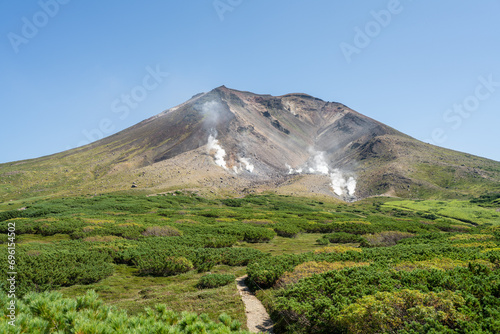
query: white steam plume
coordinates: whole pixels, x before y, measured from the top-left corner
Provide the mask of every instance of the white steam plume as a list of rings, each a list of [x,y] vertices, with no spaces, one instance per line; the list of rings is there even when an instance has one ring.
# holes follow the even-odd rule
[[[223,107],[222,106],[220,102],[213,100],[214,101],[209,101],[204,103],[201,108],[202,113],[204,117],[203,121],[205,129],[214,128],[216,127],[219,121],[220,112],[221,112]]]
[[[240,156],[239,160],[245,165],[245,169],[249,172],[252,173],[254,169],[254,165],[250,163],[249,159],[247,158],[241,158]]]
[[[345,177],[343,173],[340,169],[331,169],[326,161],[325,152],[319,151],[315,151],[314,149],[310,149],[311,157],[305,167],[306,173],[329,175],[331,180],[331,186],[335,194],[339,196],[344,196],[346,195],[352,197],[355,195],[357,184],[355,177]],[[294,174],[296,173],[301,174],[303,170],[302,168],[294,169],[288,164],[284,164],[288,170],[288,174]]]
[[[347,187],[348,193],[350,196],[354,196],[356,190],[357,182],[354,177],[350,177],[347,182]]]
[[[286,163],[285,165],[287,169],[288,167],[288,174],[301,174],[303,172],[303,168],[299,168],[295,170],[288,164]]]
[[[330,175],[332,190],[339,196],[343,196],[344,194],[344,190],[346,187],[346,182],[340,170],[336,169],[330,174]]]
[[[350,196],[354,196],[356,188],[357,183],[354,177],[349,177],[348,179],[344,178],[343,173],[339,169],[335,169],[330,173],[331,185],[333,190],[338,196],[342,196],[346,194]]]
[[[238,174],[239,173],[245,170],[251,173],[253,172],[254,168],[255,168],[253,164],[251,164],[248,158],[243,158],[238,156],[238,158],[239,166],[233,166],[233,171]]]
[[[226,153],[224,149],[219,145],[219,141],[216,139],[216,135],[214,135],[210,134],[208,140],[207,146],[208,152],[209,154],[213,154],[215,162],[218,166],[222,167],[227,170],[227,167],[225,159]]]
[[[329,171],[329,167],[325,159],[325,157],[324,152],[316,152],[316,153],[313,159],[313,169],[318,173],[328,175]]]

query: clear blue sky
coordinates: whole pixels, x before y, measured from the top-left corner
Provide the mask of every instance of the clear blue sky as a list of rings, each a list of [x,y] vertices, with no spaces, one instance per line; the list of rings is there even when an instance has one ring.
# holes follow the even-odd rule
[[[142,1],[23,0],[19,1],[2,1],[0,5],[0,100],[1,104],[0,163],[55,153],[121,130],[186,100],[196,93],[210,90],[221,85],[241,90],[278,95],[294,92],[304,92],[326,100],[339,102],[421,140],[431,140],[442,146],[500,161],[500,19],[500,1],[405,0],[363,1],[236,0]],[[148,73],[160,71],[155,77]]]

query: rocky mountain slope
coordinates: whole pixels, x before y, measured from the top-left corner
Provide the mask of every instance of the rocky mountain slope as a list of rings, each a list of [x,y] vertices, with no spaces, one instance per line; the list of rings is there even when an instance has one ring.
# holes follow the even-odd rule
[[[500,189],[500,163],[494,161],[425,144],[355,111],[340,103],[326,101],[304,94],[289,94],[281,96],[260,95],[229,89],[223,86],[206,93],[198,94],[183,104],[165,111],[121,132],[86,146],[45,157],[0,165],[0,201],[15,200],[28,197],[90,194],[128,190],[151,193],[184,189],[221,195],[234,195],[266,191],[297,195],[318,195],[350,200],[376,195],[387,195],[421,198],[457,198]]]

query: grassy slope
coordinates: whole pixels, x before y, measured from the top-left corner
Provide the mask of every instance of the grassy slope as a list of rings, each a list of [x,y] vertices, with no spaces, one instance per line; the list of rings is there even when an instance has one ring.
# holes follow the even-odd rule
[[[160,164],[145,168],[138,168],[142,161],[127,147],[119,148],[111,155],[105,146],[93,145],[67,153],[61,153],[48,157],[0,165],[0,202],[13,201],[15,206],[18,200],[34,200],[41,198],[101,193],[116,191],[130,190],[132,182],[137,180],[141,182],[141,191],[150,192],[160,192],[178,188],[183,183],[188,187],[199,188],[207,187],[214,182],[204,182],[207,186],[199,184],[200,176],[183,168],[179,169],[181,174],[172,179],[176,170],[168,170]],[[385,139],[382,150],[396,152],[392,155],[376,154],[368,159],[360,160],[363,165],[359,172],[358,193],[362,197],[385,193],[406,198],[440,199],[445,198],[467,199],[470,195],[477,196],[485,192],[500,191],[500,163],[493,161],[416,142],[398,137]],[[221,176],[211,172],[207,177],[217,179]],[[231,193],[231,184],[225,184],[226,192]],[[17,207],[23,206],[21,201]],[[266,189],[266,185],[259,188]]]
[[[228,223],[239,223],[232,217],[264,219],[273,219],[298,218],[300,213],[322,212],[318,217],[325,219],[333,215],[325,210],[337,208],[336,204],[319,202],[313,199],[285,197],[281,201],[272,196],[259,197],[254,204],[249,204],[243,208],[233,208],[222,205],[218,200],[199,203],[193,202],[187,197],[185,204],[182,198],[177,196],[158,196],[149,199],[145,196],[109,195],[104,199],[88,197],[58,199],[48,201],[41,198],[31,202],[18,203],[14,205],[4,205],[3,209],[15,209],[16,206],[25,205],[43,210],[57,208],[62,211],[56,214],[45,214],[40,217],[14,219],[18,227],[24,224],[57,224],[66,220],[86,222],[88,226],[99,226],[103,223],[117,225],[130,223],[142,225],[159,224],[175,225],[178,220],[199,221],[208,226],[216,223],[216,219],[203,216],[206,211],[215,211],[219,217],[226,217]],[[82,295],[89,289],[95,289],[106,303],[118,306],[134,313],[140,312],[146,307],[161,303],[176,311],[192,311],[198,313],[207,313],[214,318],[224,312],[245,324],[244,309],[235,284],[215,289],[199,290],[195,286],[199,279],[204,273],[190,272],[170,277],[160,277],[140,276],[135,268],[121,264],[116,264],[112,276],[90,285],[77,285],[61,288],[64,295],[71,297]],[[305,234],[295,239],[277,237],[269,243],[257,244],[239,242],[236,247],[250,247],[274,254],[294,253],[312,250],[320,247],[314,243],[320,236],[316,234]],[[18,247],[29,249],[44,245],[57,249],[60,242],[70,242],[70,234],[43,235],[37,232],[36,234],[19,234],[17,238]],[[245,268],[220,265],[212,269],[212,273],[233,274],[237,277],[245,274]],[[158,215],[158,211],[169,209],[169,219]],[[273,205],[282,205],[289,213],[274,210]],[[120,240],[119,245],[127,244],[127,240]],[[116,209],[117,204],[122,205],[122,209]],[[88,247],[95,247],[90,242]]]
[[[142,277],[137,275],[137,270],[125,265],[116,265],[114,275],[92,285],[78,285],[64,288],[60,290],[65,296],[72,297],[82,295],[89,289],[95,289],[105,302],[127,310],[130,314],[142,311],[146,307],[151,307],[158,303],[165,303],[172,309],[176,311],[189,311],[199,313],[206,313],[215,319],[222,311],[245,324],[244,309],[235,284],[216,289],[200,290],[195,287],[199,279],[205,273],[197,273],[193,271],[173,277]],[[251,247],[273,255],[290,254],[295,254],[314,250],[323,247],[315,242],[323,234],[302,234],[296,238],[275,237],[271,242],[252,244],[244,242],[239,243],[237,247]],[[245,267],[217,266],[210,272],[220,274],[232,274],[237,277],[245,275]],[[41,239],[50,239],[49,236]]]
[[[362,191],[367,195],[386,194],[407,198],[435,199],[466,198],[500,190],[500,162],[495,161],[423,143],[412,138],[399,136],[384,136],[376,139],[370,148],[370,152],[362,151],[357,153],[355,160],[361,161],[363,165],[359,174]]]
[[[224,312],[242,323],[246,322],[243,304],[237,291],[235,283],[216,289],[199,290],[195,287],[198,281],[204,274],[193,271],[175,276],[169,277],[143,277],[137,275],[137,270],[126,265],[116,265],[113,275],[97,283],[89,285],[77,285],[60,289],[65,296],[72,297],[83,295],[88,289],[94,289],[106,303],[127,310],[131,315],[142,311],[147,307],[152,307],[156,304],[162,303],[168,305],[169,309],[180,312],[187,311],[198,313],[207,313],[214,319]],[[244,275],[245,270],[241,267],[216,266],[211,273],[232,274],[238,277]]]
[[[176,225],[178,220],[186,220],[208,226],[212,226],[222,219],[223,223],[236,226],[249,219],[282,222],[306,221],[314,225],[329,221],[338,222],[362,221],[382,227],[387,230],[404,229],[407,224],[431,229],[436,222],[450,226],[461,226],[471,231],[475,228],[470,222],[485,226],[500,223],[498,216],[494,208],[483,208],[464,201],[400,201],[389,198],[371,198],[352,204],[325,203],[314,199],[279,196],[257,196],[241,201],[242,206],[227,206],[216,200],[198,202],[182,196],[159,196],[150,200],[143,196],[134,197],[113,195],[105,198],[86,198],[58,200],[47,205],[43,200],[36,205],[45,207],[66,208],[58,214],[48,214],[30,221],[41,219],[49,224],[68,218],[86,222],[88,226],[129,222],[141,225],[156,224]],[[207,313],[213,317],[225,312],[245,324],[244,309],[234,284],[210,290],[198,290],[195,286],[202,274],[195,271],[169,277],[139,276],[135,268],[121,264],[116,264],[113,275],[91,285],[78,285],[60,288],[64,295],[71,297],[82,295],[89,289],[95,289],[106,302],[134,313],[140,312],[144,307],[166,302],[168,307],[177,311],[187,310],[199,313]],[[295,238],[275,237],[270,243],[255,243],[239,242],[235,246],[253,248],[273,255],[309,253],[321,247],[316,241],[324,234],[304,233]],[[47,243],[57,248],[60,242],[70,240],[68,233],[45,236],[38,234],[25,234],[18,238],[19,247],[29,247],[38,243]],[[212,269],[211,273],[227,273],[239,276],[245,273],[245,267],[219,265]],[[422,213],[432,213],[436,215],[433,222],[422,217]],[[116,202],[122,205],[122,209],[114,208]],[[164,209],[167,215],[157,216]],[[128,243],[123,240],[119,243]]]
[[[453,219],[459,222],[471,223],[479,225],[489,224],[496,225],[500,225],[500,213],[492,208],[487,208],[479,207],[467,201],[458,201],[391,201],[383,206],[387,208],[397,208],[408,209],[414,212],[424,212],[437,215],[444,217]]]

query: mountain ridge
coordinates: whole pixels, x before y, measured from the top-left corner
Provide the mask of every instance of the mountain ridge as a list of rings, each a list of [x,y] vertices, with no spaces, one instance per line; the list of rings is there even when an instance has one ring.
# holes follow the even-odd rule
[[[279,96],[265,95],[231,89],[221,86],[208,92],[197,94],[182,104],[166,110],[124,130],[86,146],[44,157],[0,165],[0,199],[7,200],[46,195],[60,196],[64,195],[89,194],[129,190],[134,186],[134,191],[155,192],[188,188],[196,191],[221,195],[239,195],[251,192],[271,191],[283,194],[315,195],[346,200],[352,200],[378,195],[423,198],[460,198],[500,189],[500,163],[495,161],[426,144],[337,102],[330,102],[302,93],[291,93]]]

